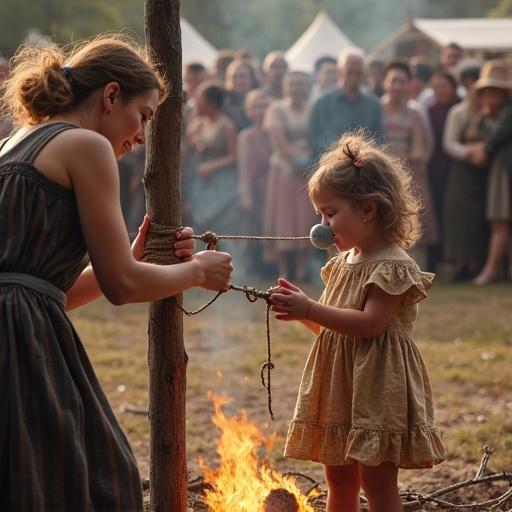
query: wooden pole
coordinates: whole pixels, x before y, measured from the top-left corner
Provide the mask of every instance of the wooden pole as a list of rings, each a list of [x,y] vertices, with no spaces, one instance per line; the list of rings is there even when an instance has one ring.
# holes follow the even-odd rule
[[[149,319],[150,426],[150,470],[151,510],[155,512],[187,512],[187,481],[185,427],[185,402],[187,355],[184,349],[182,315],[172,300],[167,299],[150,304]],[[145,0],[146,39],[151,58],[170,85],[170,95],[159,108],[147,134],[147,152],[144,179],[148,212],[155,223],[173,226],[181,226],[180,169],[180,150],[182,99],[180,5],[180,0]]]

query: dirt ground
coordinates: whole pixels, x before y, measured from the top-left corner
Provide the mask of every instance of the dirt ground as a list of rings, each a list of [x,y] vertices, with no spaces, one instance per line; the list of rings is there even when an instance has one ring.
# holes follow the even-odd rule
[[[479,289],[469,286],[452,286],[437,282],[428,300],[421,304],[415,337],[430,372],[435,400],[437,425],[443,436],[448,460],[430,470],[401,470],[399,480],[401,490],[413,490],[424,495],[439,488],[474,477],[479,465],[482,447],[487,445],[495,449],[488,466],[489,472],[512,471],[512,314],[512,285],[495,285]],[[276,434],[276,444],[266,455],[271,465],[281,471],[297,471],[312,476],[325,491],[321,465],[285,459],[282,453],[288,422],[292,416],[302,369],[313,340],[312,336],[300,324],[271,321],[272,353],[275,368],[272,374],[272,399],[275,421],[269,419],[266,392],[260,381],[260,368],[266,357],[265,304],[261,301],[250,303],[239,292],[229,292],[199,316],[185,319],[185,341],[189,358],[187,384],[187,454],[190,479],[199,475],[198,458],[202,457],[210,467],[217,464],[216,443],[219,434],[211,421],[213,405],[206,395],[209,390],[232,399],[224,409],[226,415],[237,415],[243,408],[266,434]],[[134,305],[116,308],[101,300],[71,314],[118,418],[133,446],[143,478],[149,478],[149,426],[146,415],[127,412],[126,406],[147,407],[147,305]],[[507,486],[497,484],[464,489],[446,498],[467,504],[490,499],[502,493]],[[196,291],[185,295],[184,305],[192,310],[212,297],[206,292]],[[239,283],[252,285],[264,290],[272,283]],[[312,295],[319,296],[320,288],[305,286]],[[494,510],[512,510],[511,501]],[[424,510],[438,510],[435,505],[426,505]]]

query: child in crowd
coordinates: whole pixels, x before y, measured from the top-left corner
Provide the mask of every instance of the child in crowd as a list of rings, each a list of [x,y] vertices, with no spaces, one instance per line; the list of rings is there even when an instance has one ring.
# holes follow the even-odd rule
[[[417,312],[417,303],[426,297],[434,276],[421,271],[405,250],[417,240],[420,234],[418,202],[411,193],[411,178],[395,160],[371,142],[357,135],[347,134],[323,157],[308,184],[310,198],[323,223],[329,225],[334,234],[334,242],[340,254],[330,260],[320,272],[326,287],[318,302],[282,278],[272,294],[272,306],[278,320],[300,320],[318,335],[305,367],[294,417],[288,433],[285,455],[293,458],[317,461],[324,463],[328,494],[327,511],[359,511],[359,493],[362,485],[373,512],[395,512],[403,510],[397,484],[398,468],[427,468],[444,460],[444,451],[439,434],[435,427],[430,383],[424,363],[411,335]]]

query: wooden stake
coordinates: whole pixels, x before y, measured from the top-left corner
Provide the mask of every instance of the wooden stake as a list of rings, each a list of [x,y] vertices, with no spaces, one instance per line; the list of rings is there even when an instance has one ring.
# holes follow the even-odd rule
[[[184,349],[182,315],[172,300],[167,299],[150,304],[149,320],[150,424],[150,454],[151,510],[155,512],[185,512],[187,508],[187,479],[185,433],[185,400],[187,355]],[[163,76],[168,80],[171,89],[168,97],[158,110],[148,130],[146,144],[147,152],[144,179],[148,213],[155,223],[174,226],[181,226],[180,171],[181,110],[182,104],[180,0],[145,0],[146,39],[151,58]]]

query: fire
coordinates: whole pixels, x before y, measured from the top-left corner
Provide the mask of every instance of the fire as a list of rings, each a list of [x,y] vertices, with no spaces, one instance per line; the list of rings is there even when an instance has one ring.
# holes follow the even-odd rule
[[[257,452],[259,447],[263,445],[267,450],[272,447],[273,439],[266,438],[255,423],[249,420],[245,411],[241,411],[239,418],[235,417],[227,418],[222,411],[222,406],[230,401],[226,398],[216,396],[209,392],[209,397],[214,401],[215,415],[212,419],[214,423],[221,432],[217,450],[221,460],[219,468],[215,470],[206,466],[203,460],[199,462],[206,481],[213,485],[214,490],[206,492],[205,502],[212,512],[263,512],[263,503],[270,492],[275,489],[285,489],[295,496],[298,506],[297,512],[314,512],[312,506],[308,504],[307,499],[300,491],[291,477],[285,477],[276,471],[271,469],[266,463],[260,463]]]

